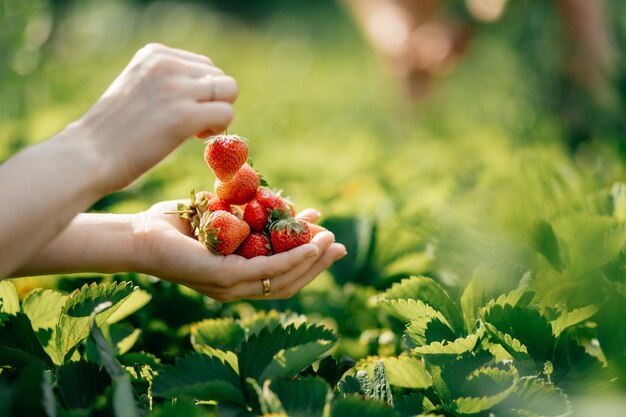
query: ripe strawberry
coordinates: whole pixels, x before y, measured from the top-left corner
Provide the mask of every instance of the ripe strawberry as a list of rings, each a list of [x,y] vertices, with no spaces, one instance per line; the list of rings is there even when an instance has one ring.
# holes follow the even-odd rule
[[[266,227],[270,218],[270,213],[276,210],[288,211],[288,205],[279,195],[265,188],[261,188],[256,194],[254,198],[246,206],[244,213],[244,219],[250,226],[253,231],[262,232]]]
[[[219,179],[216,179],[215,184],[215,191],[218,197],[223,201],[229,204],[239,205],[247,203],[255,196],[260,185],[260,180],[258,175],[254,169],[248,164],[246,162],[230,181],[224,182]]]
[[[265,228],[267,224],[269,214],[266,208],[261,205],[255,198],[248,203],[245,207],[243,218],[249,225],[253,231],[258,232],[262,232]]]
[[[241,245],[236,251],[235,253],[248,259],[258,256],[268,256],[272,254],[272,250],[269,239],[264,233],[252,232]]]
[[[215,254],[227,255],[233,253],[250,234],[250,229],[247,223],[228,212],[223,210],[219,210],[211,213],[208,212],[203,215],[197,234],[198,240]]]
[[[271,243],[274,253],[279,253],[284,252],[311,241],[311,232],[309,226],[306,221],[288,217],[290,218],[273,221],[270,227],[271,239]]]
[[[208,200],[206,206],[207,210],[212,212],[214,211],[223,210],[228,212],[232,212],[232,210],[230,204],[228,204],[219,199],[220,198],[216,195],[212,195]]]
[[[225,182],[230,181],[247,160],[248,156],[248,148],[246,139],[236,135],[220,135],[214,137],[208,141],[204,153],[204,159],[213,171],[217,178]]]
[[[280,196],[280,192],[274,192],[266,188],[262,188],[256,193],[255,199],[263,206],[268,209],[281,209],[289,207],[288,203]]]

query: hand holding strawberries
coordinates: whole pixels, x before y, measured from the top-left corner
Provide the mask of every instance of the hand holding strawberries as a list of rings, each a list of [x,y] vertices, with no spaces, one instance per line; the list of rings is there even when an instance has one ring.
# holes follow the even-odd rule
[[[169,201],[156,204],[147,211],[136,215],[136,227],[140,237],[137,241],[137,265],[136,270],[151,274],[170,281],[180,283],[194,289],[222,302],[244,299],[290,298],[347,252],[343,244],[335,243],[333,234],[327,231],[318,234],[308,243],[291,250],[269,256],[257,256],[247,260],[242,252],[251,250],[257,253],[259,246],[264,247],[267,242],[266,237],[259,233],[251,233],[247,239],[237,250],[241,256],[223,256],[214,254],[195,238],[190,229],[188,220],[164,212],[176,210],[181,201]],[[297,218],[313,222],[317,219],[318,213],[310,208],[301,212]],[[271,278],[271,295],[267,297],[262,295],[261,279]],[[256,241],[260,236],[261,245]]]
[[[280,265],[287,259],[292,259],[293,263],[288,272],[279,273],[280,279],[270,280],[275,274],[260,271],[256,272],[256,292],[253,284],[243,284],[235,277],[225,278],[231,280],[231,295],[235,297],[257,297],[261,294],[288,297],[305,285],[319,273],[346,253],[344,245],[335,243],[333,234],[313,223],[319,214],[312,209],[296,218],[291,202],[265,187],[265,183],[246,160],[248,156],[247,140],[235,135],[222,135],[209,139],[204,154],[205,160],[216,176],[215,194],[204,192],[191,192],[189,201],[185,203],[179,202],[176,208],[164,214],[179,214],[179,223],[175,226],[186,234],[186,244],[195,251],[199,243],[211,252],[204,255],[207,261],[223,254],[224,263],[239,262],[242,269],[261,261],[265,265],[277,265],[270,271],[282,271],[284,267]],[[194,281],[185,283],[215,297],[216,288],[210,286],[202,288]],[[310,244],[317,247],[317,255],[311,254],[311,260],[299,257]],[[239,287],[251,287],[253,291],[242,295],[236,292]],[[259,281],[263,281],[263,292],[259,292]],[[276,295],[276,281],[282,288]],[[230,299],[220,292],[219,299]],[[226,256],[234,253],[239,257]],[[250,260],[242,263],[243,257]]]

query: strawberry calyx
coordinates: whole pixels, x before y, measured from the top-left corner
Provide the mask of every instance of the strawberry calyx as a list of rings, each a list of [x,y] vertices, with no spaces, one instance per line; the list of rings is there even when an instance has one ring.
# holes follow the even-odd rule
[[[293,217],[289,216],[287,217],[279,218],[275,220],[270,224],[269,229],[271,231],[281,232],[284,230],[285,233],[291,235],[293,232],[297,235],[306,231],[306,226]],[[273,210],[273,212],[280,212],[284,216],[285,211],[288,215],[289,211],[284,209],[279,209],[277,210]]]
[[[276,208],[274,209],[268,209],[269,218],[268,216],[269,231],[273,229],[274,224],[280,221],[284,220],[288,220],[291,216],[292,219],[291,212],[288,208]]]
[[[207,210],[208,200],[205,192],[195,193],[195,190],[191,190],[189,197],[190,202],[188,205],[183,203],[178,203],[176,211],[169,211],[164,214],[178,214],[180,218],[187,220],[190,222],[191,227],[195,234],[196,229],[200,226],[201,219]]]
[[[223,141],[227,140],[238,141],[246,143],[248,143],[248,139],[244,137],[240,136],[236,134],[221,134],[223,135],[218,135],[212,136],[204,143],[209,144],[213,144],[219,141]]]
[[[224,243],[218,238],[218,234],[221,228],[209,227],[208,226],[211,222],[213,213],[209,213],[208,215],[204,215],[201,220],[199,227],[195,229],[194,233],[198,239],[199,242],[201,243],[215,254],[220,256],[220,252],[216,249],[218,245]]]

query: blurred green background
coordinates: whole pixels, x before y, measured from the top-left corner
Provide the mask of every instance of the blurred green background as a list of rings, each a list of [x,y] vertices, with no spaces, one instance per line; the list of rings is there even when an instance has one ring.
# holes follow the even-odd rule
[[[299,208],[318,207],[338,237],[347,239],[351,255],[291,300],[253,304],[257,308],[289,309],[323,319],[343,335],[341,350],[357,358],[381,352],[377,339],[391,325],[368,311],[371,296],[408,274],[425,274],[436,279],[456,298],[469,280],[485,268],[500,268],[490,276],[496,291],[514,288],[527,270],[556,273],[541,284],[546,304],[606,304],[600,320],[606,328],[623,329],[624,303],[626,197],[618,182],[625,180],[626,135],[623,129],[626,79],[621,56],[616,57],[617,70],[611,81],[610,101],[599,103],[576,91],[564,74],[564,33],[552,2],[512,1],[499,21],[489,24],[472,23],[473,37],[468,50],[451,73],[438,78],[428,96],[416,103],[408,101],[400,84],[385,68],[341,3],[334,1],[203,1],[187,2],[135,0],[1,0],[0,19],[0,161],[24,147],[50,137],[87,110],[141,46],[153,41],[205,54],[240,83],[235,120],[229,131],[249,138],[250,156],[272,186],[285,190]],[[202,159],[203,141],[191,140],[133,185],[98,202],[93,211],[137,212],[160,200],[184,198],[191,189],[211,189],[214,178]],[[626,45],[626,3],[607,0],[611,37],[618,52]],[[613,349],[617,363],[625,357],[626,330],[618,330],[602,345]],[[16,280],[24,292],[46,280]],[[248,303],[230,306],[231,314],[243,314]],[[463,3],[450,1],[450,13],[458,13]],[[623,375],[623,363],[615,373]]]

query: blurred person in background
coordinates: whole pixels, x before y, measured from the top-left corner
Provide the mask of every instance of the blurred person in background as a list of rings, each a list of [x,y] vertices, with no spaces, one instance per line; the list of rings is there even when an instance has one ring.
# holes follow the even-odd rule
[[[408,98],[414,101],[424,98],[431,88],[435,79],[449,73],[469,45],[476,23],[489,23],[497,21],[505,11],[508,0],[465,0],[465,7],[461,13],[465,18],[451,17],[445,6],[455,7],[458,13],[459,4],[441,0],[342,0],[372,45],[388,63],[393,74],[400,80]],[[615,88],[617,69],[617,57],[610,33],[605,2],[601,0],[553,0],[565,32],[563,73],[564,83],[561,100],[556,109],[564,121],[570,146],[574,148],[592,136],[594,125],[606,125],[612,133],[621,131],[625,128],[619,95]]]
[[[151,43],[140,50],[94,105],[81,117],[50,139],[25,149],[0,165],[0,199],[7,208],[0,219],[0,277],[83,272],[110,273],[132,271],[145,273],[185,285],[220,301],[228,301],[244,298],[288,298],[346,253],[345,246],[334,242],[334,234],[321,232],[309,243],[287,252],[248,260],[239,256],[216,256],[194,238],[184,220],[164,212],[176,210],[177,201],[157,203],[147,211],[135,214],[110,214],[82,213],[103,196],[127,186],[172,152],[188,138],[199,132],[217,134],[225,130],[233,118],[233,104],[238,94],[238,84],[204,56]],[[319,214],[314,209],[300,214],[314,222]],[[271,279],[271,294],[267,293],[263,280]]]
[[[343,0],[375,49],[388,60],[395,75],[402,80],[410,97],[419,99],[427,91],[434,77],[447,73],[461,56],[468,45],[471,37],[470,25],[453,20],[442,13],[446,0]],[[568,37],[567,66],[569,74],[580,86],[590,90],[605,88],[612,69],[612,47],[609,37],[603,0],[555,0],[555,4],[562,19]],[[484,23],[494,22],[502,16],[508,0],[466,0],[466,7],[471,18]]]

